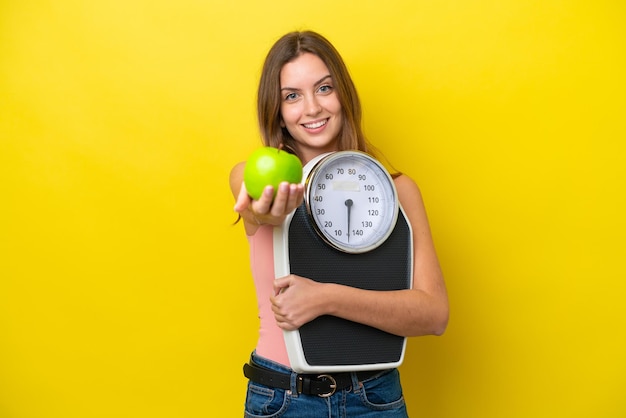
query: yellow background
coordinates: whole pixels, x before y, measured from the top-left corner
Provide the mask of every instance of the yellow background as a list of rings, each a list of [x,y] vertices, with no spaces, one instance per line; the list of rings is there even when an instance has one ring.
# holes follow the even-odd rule
[[[69,1],[5,0],[0,3],[0,418],[180,418],[242,416],[245,382],[240,369],[256,342],[256,307],[247,260],[247,244],[240,224],[232,227],[235,216],[227,180],[229,169],[260,144],[255,119],[255,90],[264,54],[279,36],[293,29],[314,29],[326,35],[344,55],[362,97],[366,131],[396,168],[414,177],[423,190],[451,299],[451,321],[445,336],[411,339],[401,372],[410,414],[417,417],[622,417],[626,415],[625,188],[626,9],[622,1],[488,1],[285,1],[115,0]]]

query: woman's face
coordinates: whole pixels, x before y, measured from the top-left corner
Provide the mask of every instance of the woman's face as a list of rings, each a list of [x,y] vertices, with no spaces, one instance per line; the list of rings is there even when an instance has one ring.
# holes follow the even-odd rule
[[[334,87],[334,82],[327,67],[319,57],[310,53],[304,53],[292,61],[284,65],[280,73],[282,126],[286,128],[295,140],[298,153],[305,163],[319,154],[337,150],[338,138],[342,128],[342,109]]]

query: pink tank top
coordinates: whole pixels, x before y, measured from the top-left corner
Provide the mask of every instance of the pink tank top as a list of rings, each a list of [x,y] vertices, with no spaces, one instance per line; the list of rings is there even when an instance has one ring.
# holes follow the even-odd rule
[[[256,291],[260,323],[259,336],[256,348],[256,354],[286,366],[290,367],[282,330],[277,325],[271,308],[270,297],[273,293],[273,282],[275,278],[273,243],[273,225],[262,225],[253,236],[248,236],[250,251],[250,263]]]

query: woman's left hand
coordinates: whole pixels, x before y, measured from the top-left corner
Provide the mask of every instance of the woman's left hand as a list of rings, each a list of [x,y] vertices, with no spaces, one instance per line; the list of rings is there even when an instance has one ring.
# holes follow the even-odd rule
[[[274,280],[274,288],[275,294],[270,299],[277,324],[282,329],[291,331],[299,328],[303,325],[323,314],[323,305],[316,301],[322,301],[325,299],[319,295],[324,290],[324,284],[292,274],[284,277]]]

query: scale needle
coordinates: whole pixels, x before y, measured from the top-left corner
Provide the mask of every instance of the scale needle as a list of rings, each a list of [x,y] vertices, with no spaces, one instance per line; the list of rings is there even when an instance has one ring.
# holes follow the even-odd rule
[[[353,204],[353,202],[351,199],[347,199],[345,202],[345,204],[347,208],[347,231],[348,241],[349,243],[350,235],[350,220],[351,208]]]

